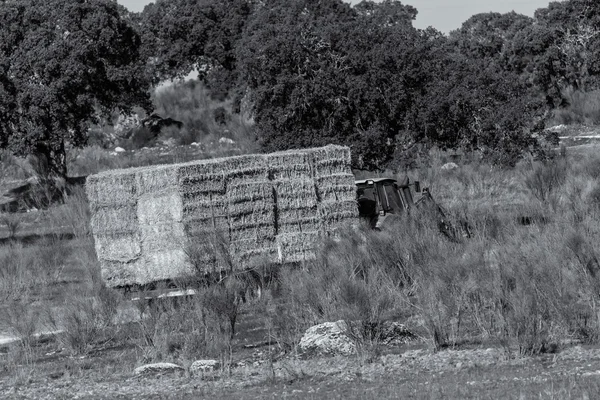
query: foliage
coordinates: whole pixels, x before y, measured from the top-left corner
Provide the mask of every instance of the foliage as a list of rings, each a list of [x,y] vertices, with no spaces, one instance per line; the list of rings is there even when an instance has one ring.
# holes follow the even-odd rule
[[[203,80],[207,82],[212,94],[217,98],[223,100],[236,82],[236,56],[235,51],[247,19],[252,9],[252,2],[244,0],[225,1],[166,0],[160,0],[146,6],[139,16],[140,30],[143,40],[143,51],[149,65],[154,81],[183,77],[196,69]]]
[[[125,10],[112,1],[104,0],[80,1],[52,0],[48,1],[30,0],[19,0],[1,3],[0,10],[0,107],[4,110],[0,118],[0,146],[7,147],[19,155],[37,153],[46,156],[50,172],[66,175],[65,140],[76,147],[85,143],[88,124],[96,118],[98,112],[106,114],[116,107],[128,112],[134,104],[148,106],[147,84],[138,63],[140,38],[131,27]]]

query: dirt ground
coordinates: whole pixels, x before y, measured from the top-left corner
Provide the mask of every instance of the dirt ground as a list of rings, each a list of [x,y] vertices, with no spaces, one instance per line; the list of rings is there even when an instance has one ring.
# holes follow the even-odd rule
[[[31,370],[26,367],[8,372],[5,367],[0,376],[0,397],[9,399],[64,399],[68,398],[103,399],[193,399],[198,398],[235,399],[277,399],[281,398],[300,399],[365,399],[396,398],[435,399],[449,398],[458,399],[476,398],[491,399],[540,399],[600,398],[600,349],[577,346],[567,348],[556,354],[548,354],[536,357],[512,359],[500,348],[478,348],[449,350],[433,353],[418,345],[387,350],[386,354],[370,359],[359,356],[320,358],[301,360],[290,355],[275,361],[268,360],[268,348],[255,349],[230,368],[195,376],[186,371],[138,376],[133,373],[137,349],[112,348],[75,358],[62,355],[50,344],[46,344],[48,352]]]

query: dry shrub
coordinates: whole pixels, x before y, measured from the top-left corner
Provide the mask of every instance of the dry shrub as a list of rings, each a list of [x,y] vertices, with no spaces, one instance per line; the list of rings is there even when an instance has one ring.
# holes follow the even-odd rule
[[[21,217],[17,214],[8,213],[0,214],[0,222],[5,225],[8,231],[9,238],[14,239],[21,225]]]
[[[524,181],[525,185],[536,199],[543,203],[552,203],[557,201],[555,194],[566,181],[568,170],[568,165],[564,159],[541,163],[537,163],[532,166],[532,171],[525,177]]]

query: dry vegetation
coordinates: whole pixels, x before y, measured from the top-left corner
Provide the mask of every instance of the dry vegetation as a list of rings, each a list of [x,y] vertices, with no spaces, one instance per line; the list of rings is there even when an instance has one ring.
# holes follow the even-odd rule
[[[573,375],[536,379],[543,373],[536,367],[547,354],[566,350],[573,341],[597,347],[600,332],[600,264],[597,244],[600,240],[600,161],[593,147],[567,149],[566,155],[544,163],[528,159],[513,169],[496,169],[480,161],[464,160],[456,170],[444,171],[439,167],[447,160],[444,152],[432,153],[427,165],[409,174],[420,177],[458,226],[468,227],[470,237],[452,242],[439,233],[436,217],[425,210],[401,217],[384,232],[348,231],[338,241],[325,241],[317,257],[294,268],[280,269],[265,265],[249,273],[238,273],[216,282],[204,281],[201,294],[172,303],[139,303],[137,307],[127,306],[120,294],[104,286],[90,233],[86,197],[77,192],[49,218],[70,226],[76,234],[72,240],[62,241],[51,237],[29,245],[20,244],[18,224],[11,241],[4,244],[0,251],[1,331],[23,338],[2,352],[2,389],[44,387],[50,379],[76,379],[98,389],[101,381],[119,385],[136,365],[152,361],[171,361],[186,366],[199,358],[215,358],[221,361],[223,384],[241,376],[239,385],[258,384],[242,391],[251,397],[275,397],[285,391],[307,394],[310,386],[321,385],[323,394],[313,393],[313,397],[348,395],[351,386],[367,397],[476,397],[497,396],[596,397],[600,390],[590,379]],[[376,372],[390,350],[380,340],[382,320],[401,320],[419,337],[426,348],[454,357],[453,349],[496,347],[504,354],[503,362],[437,376],[433,367],[388,367]],[[305,329],[315,323],[345,319],[361,352],[343,367],[371,380],[353,377],[349,386],[340,383],[337,372],[314,383],[320,366],[280,360],[281,355],[294,356],[294,347]],[[244,344],[265,343],[262,365],[252,372],[238,366],[240,361],[254,358]],[[177,394],[197,378],[182,376],[168,382]],[[217,395],[205,381],[195,393],[226,397],[241,393],[228,390]],[[228,266],[235,262],[224,251],[212,253]],[[382,384],[385,376],[396,378],[400,384]],[[40,337],[36,333],[54,330],[62,332]],[[294,208],[293,190],[289,189],[289,206]],[[586,364],[570,360],[572,369]],[[277,365],[287,371],[283,376],[273,368]],[[118,360],[118,367],[108,367],[109,360]],[[263,295],[257,300],[255,295],[259,287]],[[523,379],[519,387],[511,377]],[[549,356],[560,366],[560,357]],[[481,382],[504,382],[489,386]]]

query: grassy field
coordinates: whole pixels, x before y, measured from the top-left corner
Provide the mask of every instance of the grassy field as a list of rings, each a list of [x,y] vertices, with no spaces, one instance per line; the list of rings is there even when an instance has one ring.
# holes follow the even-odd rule
[[[0,350],[0,393],[9,398],[72,398],[76,392],[90,398],[196,398],[200,396],[232,398],[598,398],[600,312],[600,158],[595,145],[566,148],[566,153],[547,163],[526,159],[513,169],[499,169],[479,160],[463,159],[453,171],[440,168],[451,157],[439,151],[408,174],[430,188],[434,197],[445,209],[449,221],[471,237],[450,240],[440,233],[436,214],[425,211],[404,216],[383,232],[350,231],[341,240],[324,243],[319,259],[300,268],[283,269],[264,288],[262,298],[240,303],[240,293],[251,292],[255,283],[242,274],[176,304],[134,304],[103,286],[88,226],[89,214],[83,192],[75,192],[62,206],[6,218],[0,234],[0,333],[22,338]],[[358,321],[372,330],[353,335],[361,350],[356,357],[299,359],[294,348],[305,329],[322,321]],[[171,361],[188,368],[194,359],[216,358],[224,367],[207,377],[192,376],[188,371],[164,376],[137,377],[132,369],[147,362]],[[390,347],[379,341],[378,321],[401,320],[419,339],[409,345]],[[46,233],[33,240],[25,240],[37,231]],[[53,233],[69,232],[68,239]],[[37,336],[52,330],[60,333]]]

